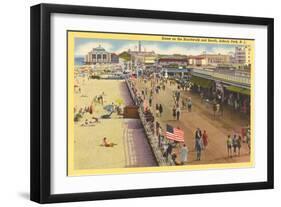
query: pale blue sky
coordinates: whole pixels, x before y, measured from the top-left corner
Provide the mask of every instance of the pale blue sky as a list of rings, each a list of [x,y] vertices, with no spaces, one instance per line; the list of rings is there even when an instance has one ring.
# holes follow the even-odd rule
[[[147,52],[152,50],[159,54],[173,54],[194,55],[198,55],[205,51],[208,53],[217,53],[226,54],[230,52],[234,52],[235,45],[217,44],[199,43],[179,42],[174,42],[152,41],[141,41],[142,45],[142,50],[146,49]],[[106,49],[109,52],[119,53],[129,49],[133,50],[137,49],[138,41],[132,40],[103,39],[87,38],[75,38],[75,56],[78,57],[84,56],[85,54],[91,50],[91,48],[96,47],[100,45]]]

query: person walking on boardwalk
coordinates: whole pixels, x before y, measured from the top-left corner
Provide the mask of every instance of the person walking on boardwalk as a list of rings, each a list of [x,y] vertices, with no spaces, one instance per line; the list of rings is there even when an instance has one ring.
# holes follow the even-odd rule
[[[203,90],[200,94],[200,99],[202,104],[204,101],[204,93]]]
[[[159,104],[159,109],[160,117],[161,117],[163,112],[163,108],[162,104]]]
[[[179,102],[180,98],[180,91],[177,91],[176,95],[176,99],[177,103]]]
[[[141,92],[143,97],[145,97],[145,94],[143,89]]]
[[[179,105],[176,109],[176,119],[179,120],[180,119],[180,115],[181,111],[180,112],[180,108]]]
[[[164,139],[162,130],[161,126],[159,126],[158,133],[158,145],[160,149],[162,147],[163,139],[163,137]]]
[[[195,139],[200,139],[202,137],[202,133],[200,129],[198,127],[195,132]]]
[[[151,108],[152,104],[152,96],[150,96],[149,101],[149,105]]]
[[[196,157],[196,161],[200,161],[201,159],[202,144],[202,138],[200,137],[199,139],[195,139],[195,143]]]
[[[230,157],[231,159],[232,155],[232,140],[230,135],[229,134],[226,142],[227,148],[228,157]]]
[[[238,156],[240,156],[241,149],[242,141],[242,137],[240,136],[239,135],[237,143],[238,151]]]
[[[238,143],[238,139],[236,134],[235,133],[232,139],[233,154],[236,156],[237,154]]]
[[[206,148],[208,144],[208,136],[206,131],[205,129],[202,136],[204,149],[206,149]]]
[[[159,111],[159,105],[157,103],[155,108],[156,110],[156,117],[159,117],[160,112]]]
[[[188,111],[191,112],[192,108],[192,101],[190,96],[188,99],[187,105],[188,107]]]
[[[184,110],[186,106],[185,100],[186,99],[182,98],[182,109]]]
[[[248,146],[249,154],[251,153],[251,135],[250,128],[248,128],[246,134],[246,142]]]
[[[168,161],[170,155],[171,155],[173,147],[171,143],[168,143],[168,146],[165,154],[166,158],[166,161]]]
[[[195,152],[197,147],[197,145],[196,147],[197,141],[198,139],[199,141],[202,137],[202,133],[200,129],[198,127],[195,132],[195,137],[194,135],[195,141],[195,145],[194,146]]]
[[[165,83],[163,83],[162,88],[163,91],[165,91]]]
[[[155,124],[156,128],[156,135],[159,136],[159,131],[160,125],[158,121],[157,120]]]
[[[153,89],[151,89],[150,92],[150,96],[153,96]]]
[[[186,145],[187,144],[183,144],[183,145],[180,150],[180,161],[182,165],[186,164],[188,159],[188,149]]]
[[[174,105],[172,111],[173,118],[175,121],[176,117],[176,107]]]

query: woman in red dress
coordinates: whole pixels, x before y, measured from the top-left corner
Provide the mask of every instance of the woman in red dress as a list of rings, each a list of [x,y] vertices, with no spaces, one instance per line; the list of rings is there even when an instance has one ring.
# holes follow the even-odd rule
[[[208,134],[207,136],[206,130],[204,130],[203,135],[202,137],[203,141],[204,148],[206,148],[208,144]]]

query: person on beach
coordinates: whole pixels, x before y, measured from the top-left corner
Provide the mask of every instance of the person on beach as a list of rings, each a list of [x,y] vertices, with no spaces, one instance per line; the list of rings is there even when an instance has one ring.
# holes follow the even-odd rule
[[[228,157],[230,157],[231,159],[232,155],[232,140],[230,135],[229,134],[226,142],[227,148]]]
[[[89,124],[89,122],[87,118],[84,123],[81,124],[81,126],[88,126]]]
[[[79,112],[81,114],[83,114],[83,108],[80,107]]]
[[[99,123],[100,122],[98,117],[93,116],[92,119],[93,120],[97,123]]]
[[[163,110],[162,104],[159,104],[159,108],[160,118],[162,116]]]
[[[92,114],[93,114],[93,105],[90,105],[89,108],[89,113]]]
[[[204,149],[206,149],[206,148],[208,144],[208,136],[206,131],[205,129],[202,136]]]
[[[104,137],[103,140],[103,144],[101,144],[101,146],[108,147],[114,147],[114,145],[118,145],[117,144],[110,142],[108,142],[106,137]]]
[[[84,109],[83,113],[87,113],[88,111],[88,107],[85,106]]]

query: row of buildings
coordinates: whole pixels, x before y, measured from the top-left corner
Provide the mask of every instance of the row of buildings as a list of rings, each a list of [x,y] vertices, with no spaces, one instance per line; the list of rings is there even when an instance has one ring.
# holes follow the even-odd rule
[[[190,65],[200,66],[209,65],[214,66],[231,64],[235,66],[250,66],[251,64],[251,48],[248,46],[239,47],[237,46],[234,53],[224,54],[207,54],[203,52],[203,54],[195,56],[189,56],[187,57],[189,66]]]
[[[146,51],[142,48],[140,40],[139,42],[138,49],[132,50],[128,49],[127,53],[130,55],[132,64],[135,65],[158,66],[171,67],[176,68],[190,66],[208,66],[215,67],[219,66],[230,65],[236,68],[240,69],[246,68],[250,68],[251,64],[251,48],[247,46],[239,46],[235,47],[235,51],[233,53],[225,54],[208,54],[205,52],[199,55],[163,55],[157,54],[153,51]],[[87,64],[110,63],[119,63],[119,58],[117,54],[108,52],[104,48],[99,45],[98,47],[94,48],[85,55],[84,62]]]

